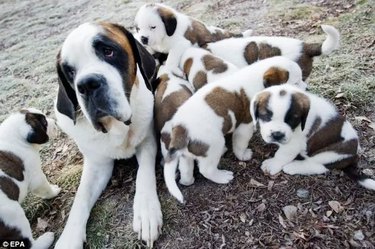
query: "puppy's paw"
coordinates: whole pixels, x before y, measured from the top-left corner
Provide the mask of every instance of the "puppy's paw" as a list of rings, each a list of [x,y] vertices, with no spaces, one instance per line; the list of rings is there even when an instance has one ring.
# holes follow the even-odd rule
[[[179,181],[179,183],[185,186],[189,186],[193,184],[195,182],[195,178],[193,177],[192,176],[189,180],[189,178],[185,178],[181,177]]]
[[[53,242],[54,240],[54,233],[52,232],[46,232],[35,240],[32,244],[32,248],[49,248]]]
[[[222,184],[226,184],[228,183],[234,178],[233,173],[232,171],[222,170],[219,170],[215,171],[206,177],[211,180],[217,183]]]
[[[134,200],[133,213],[134,211],[133,224],[133,229],[138,235],[138,239],[145,241],[148,247],[152,247],[154,242],[158,237],[161,232],[161,228],[163,223],[162,218],[161,208],[159,200],[156,194],[147,193],[136,193]]]
[[[41,197],[44,199],[50,199],[55,197],[60,193],[61,189],[61,188],[57,186],[59,185],[55,185],[51,184],[49,185],[50,189],[44,196]]]
[[[240,152],[238,151],[234,151],[234,153],[239,160],[243,161],[247,161],[251,159],[252,157],[252,150],[250,149],[245,149],[245,150]]]
[[[293,162],[288,164],[283,167],[283,172],[285,172],[287,174],[292,175],[299,174],[298,170],[298,166],[297,163]]]
[[[274,175],[278,173],[282,170],[282,166],[278,161],[277,159],[272,158],[264,161],[263,162],[261,166],[262,171],[267,174]]]

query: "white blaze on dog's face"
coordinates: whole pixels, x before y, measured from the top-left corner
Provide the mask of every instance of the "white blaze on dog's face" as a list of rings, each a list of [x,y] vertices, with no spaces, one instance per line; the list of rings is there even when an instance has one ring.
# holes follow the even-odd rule
[[[177,25],[177,20],[174,13],[172,9],[164,5],[160,4],[144,4],[139,10],[136,15],[135,20],[135,24],[137,33],[142,44],[149,46],[154,49],[158,50],[158,46],[163,43],[164,38],[168,37],[173,35],[176,29]]]
[[[304,128],[310,106],[308,97],[295,87],[284,84],[286,85],[274,86],[266,89],[256,95],[251,104],[251,112],[254,121],[259,122],[262,137],[266,143],[284,144],[288,143],[295,132],[301,132]]]
[[[130,42],[126,37],[125,32],[120,26],[107,23],[93,24],[95,23],[86,23],[81,25],[70,33],[63,44],[57,59],[57,68],[60,80],[68,97],[73,102],[75,98],[78,103],[73,103],[80,106],[83,113],[92,124],[95,129],[106,132],[108,129],[106,120],[110,117],[125,123],[129,122],[132,115],[129,101],[130,97],[130,92],[134,84],[137,84],[136,77],[136,73],[137,67]]]

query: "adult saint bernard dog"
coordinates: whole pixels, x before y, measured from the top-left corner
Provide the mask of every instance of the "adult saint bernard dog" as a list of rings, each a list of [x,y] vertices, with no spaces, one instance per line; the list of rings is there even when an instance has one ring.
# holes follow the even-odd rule
[[[137,176],[133,210],[133,229],[150,247],[157,238],[162,225],[162,216],[160,204],[156,190],[155,168],[156,144],[153,127],[153,114],[154,102],[152,81],[156,73],[154,59],[134,38],[124,27],[115,24],[103,22],[99,23],[85,23],[76,28],[67,36],[57,57],[57,69],[59,85],[58,94],[55,109],[58,125],[75,141],[83,155],[84,161],[82,176],[66,225],[55,247],[61,249],[68,249],[82,248],[86,237],[86,224],[89,217],[90,211],[111,177],[115,159],[129,158],[135,155],[139,164]]]

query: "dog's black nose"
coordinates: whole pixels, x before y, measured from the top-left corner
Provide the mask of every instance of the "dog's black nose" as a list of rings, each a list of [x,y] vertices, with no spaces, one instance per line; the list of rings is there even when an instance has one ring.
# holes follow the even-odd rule
[[[141,36],[141,42],[145,45],[149,44],[148,43],[148,38],[144,36]]]
[[[93,74],[94,75],[90,75],[84,78],[77,83],[77,88],[80,94],[85,95],[89,95],[91,94],[103,86],[105,82],[105,78],[102,76],[101,75]]]
[[[273,139],[273,140],[277,141],[281,141],[285,136],[285,134],[281,132],[277,131],[278,132],[272,132],[271,135]]]

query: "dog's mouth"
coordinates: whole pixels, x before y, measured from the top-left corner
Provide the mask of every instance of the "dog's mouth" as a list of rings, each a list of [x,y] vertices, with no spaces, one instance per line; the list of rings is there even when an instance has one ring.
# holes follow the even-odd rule
[[[98,113],[96,116],[95,120],[93,123],[93,125],[95,129],[104,133],[106,133],[116,126],[123,125],[129,126],[131,123],[131,119],[123,120],[125,119],[116,115],[111,115],[103,113]]]

